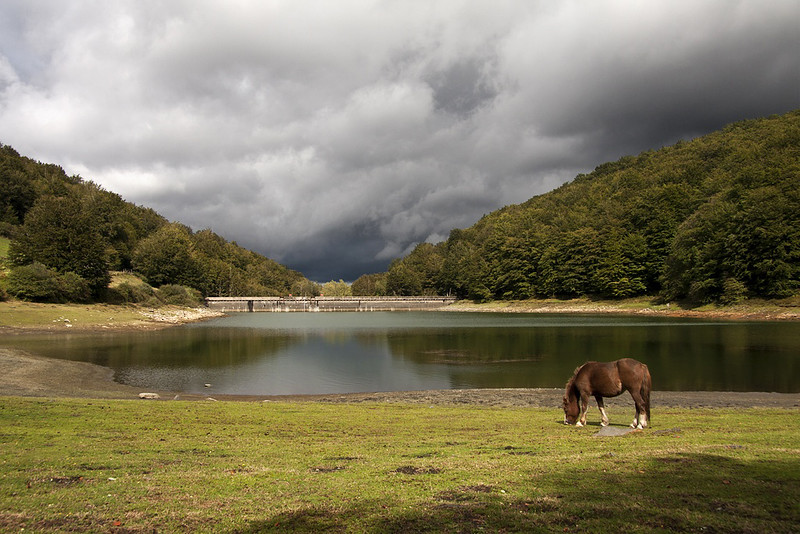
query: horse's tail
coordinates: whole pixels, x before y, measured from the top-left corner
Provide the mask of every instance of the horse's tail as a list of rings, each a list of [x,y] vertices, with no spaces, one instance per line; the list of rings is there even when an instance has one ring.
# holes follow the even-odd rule
[[[648,368],[646,364],[642,364],[643,368],[643,372],[644,376],[640,388],[640,393],[643,400],[647,418],[648,422],[651,420],[650,409],[650,393],[652,385],[651,380],[651,376]]]

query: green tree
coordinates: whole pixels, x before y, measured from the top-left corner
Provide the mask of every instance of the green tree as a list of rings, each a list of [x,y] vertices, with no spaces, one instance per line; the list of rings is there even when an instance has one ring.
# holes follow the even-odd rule
[[[603,297],[620,298],[626,298],[644,293],[646,289],[645,279],[647,250],[644,237],[637,233],[625,234],[614,233],[604,239],[604,249],[594,274],[594,285],[590,290]]]
[[[161,228],[153,234],[139,242],[133,254],[133,265],[135,270],[141,274],[150,285],[157,287],[167,284],[183,285],[193,287],[199,285],[200,273],[199,267],[193,255],[193,245],[188,229],[183,225],[172,223]]]
[[[386,294],[402,296],[427,295],[435,295],[439,291],[437,283],[444,259],[442,255],[442,247],[433,245],[429,243],[421,243],[404,259],[393,262],[389,268],[386,280]]]
[[[354,281],[351,287],[352,294],[358,296],[382,296],[386,295],[386,273],[375,273],[373,274],[364,274]]]
[[[20,266],[37,262],[60,273],[72,272],[86,280],[93,296],[97,297],[107,288],[110,278],[106,254],[107,242],[96,228],[96,222],[92,213],[84,209],[84,205],[79,198],[73,195],[62,197],[45,196],[39,198],[26,215],[24,224],[10,245],[9,256],[15,265]]]
[[[314,282],[306,279],[302,279],[294,282],[290,289],[290,295],[295,296],[309,297],[318,296],[320,293],[320,285]]]
[[[399,259],[394,261],[390,264],[386,279],[386,287],[388,295],[399,296],[413,296],[422,294],[422,279],[419,272],[414,269],[407,263]]]
[[[571,297],[597,293],[599,285],[596,278],[597,268],[603,257],[600,235],[594,228],[584,227],[576,230],[559,235],[555,242],[545,249],[542,255],[541,267],[542,288],[546,294],[556,296]]]
[[[458,229],[451,231],[449,239],[441,246],[443,253],[443,258],[437,282],[441,294],[451,294],[461,298],[466,298],[478,301],[489,300],[492,296],[488,259],[480,243],[479,236],[483,233],[478,229],[462,230]]]
[[[322,285],[321,290],[321,296],[342,297],[352,296],[351,286],[342,280],[337,281],[330,281]]]
[[[20,225],[24,220],[25,215],[35,202],[37,196],[33,183],[29,180],[19,159],[19,155],[9,147],[1,147],[0,152],[0,223],[5,223],[9,225]]]

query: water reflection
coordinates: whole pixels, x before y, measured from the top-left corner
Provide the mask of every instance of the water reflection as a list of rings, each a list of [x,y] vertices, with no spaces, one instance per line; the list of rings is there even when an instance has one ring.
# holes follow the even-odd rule
[[[198,324],[152,332],[91,336],[71,335],[10,338],[2,341],[46,356],[92,362],[113,368],[118,381],[145,388],[195,392],[208,391],[203,384],[212,383],[212,392],[238,394],[324,393],[484,387],[561,387],[577,365],[587,360],[608,360],[629,356],[648,363],[657,390],[800,391],[800,323],[713,323],[660,318],[484,314],[389,312],[385,313],[344,313],[242,314]]]

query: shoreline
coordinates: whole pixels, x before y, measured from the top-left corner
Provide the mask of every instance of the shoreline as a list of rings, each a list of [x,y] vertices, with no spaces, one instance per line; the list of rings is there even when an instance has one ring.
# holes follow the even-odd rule
[[[617,302],[607,301],[592,301],[588,299],[556,300],[544,300],[512,301],[494,301],[486,303],[475,303],[467,301],[459,301],[445,308],[441,311],[463,312],[552,314],[629,315],[660,317],[706,319],[738,321],[800,321],[800,306],[792,304],[766,304],[761,302],[723,308],[684,308],[678,305],[666,304],[654,304],[652,300],[638,299],[630,299]]]
[[[315,394],[289,395],[217,395],[211,390],[206,394],[146,390],[114,382],[112,369],[89,363],[54,359],[36,355],[18,349],[0,348],[0,397],[20,397],[71,398],[139,400],[139,393],[157,393],[161,400],[248,402],[310,402],[336,404],[347,404],[368,402],[421,404],[458,406],[463,405],[491,407],[529,407],[552,408],[560,410],[563,388],[502,388]],[[693,391],[687,392],[664,391],[652,391],[653,407],[666,408],[771,408],[800,409],[800,393],[740,392]],[[633,406],[629,394],[605,400],[608,408]]]
[[[42,304],[19,301],[0,302],[0,335],[7,336],[70,333],[92,334],[164,329],[168,327],[204,321],[229,314],[206,307],[188,308],[170,306],[158,308],[145,308],[99,304],[89,305],[65,304]],[[595,301],[585,298],[566,300],[549,299],[517,301],[493,301],[485,303],[462,301],[430,311],[453,313],[515,313],[581,315],[617,315],[735,321],[800,321],[800,299],[794,298],[777,301],[749,301],[743,304],[724,307],[709,306],[698,308],[685,308],[673,303],[657,304],[653,299],[644,297],[615,301]],[[369,313],[365,312],[335,312],[340,313]]]

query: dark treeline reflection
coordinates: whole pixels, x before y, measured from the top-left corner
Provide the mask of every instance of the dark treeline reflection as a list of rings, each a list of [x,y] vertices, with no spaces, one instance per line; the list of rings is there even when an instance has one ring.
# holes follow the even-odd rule
[[[57,344],[46,338],[23,339],[18,345],[23,345],[30,350],[49,357],[83,361],[116,369],[124,367],[157,367],[178,368],[186,366],[214,368],[240,364],[272,355],[296,341],[293,337],[272,335],[256,330],[201,328],[174,328],[157,331],[125,334],[59,336]]]
[[[454,383],[477,387],[561,387],[579,364],[589,360],[607,361],[630,356],[647,363],[654,378],[654,388],[664,390],[713,390],[793,392],[800,390],[800,328],[792,324],[751,323],[691,324],[655,323],[647,326],[613,325],[598,326],[546,327],[525,329],[483,328],[428,332],[424,336],[414,332],[389,333],[387,337],[392,354],[420,364],[447,364]]]
[[[800,323],[717,323],[655,318],[551,316],[531,315],[406,313],[325,314],[242,314],[191,326],[128,334],[9,337],[1,344],[16,346],[45,356],[91,362],[115,369],[117,380],[139,386],[181,391],[200,391],[210,381],[218,393],[276,394],[490,387],[562,387],[577,366],[588,360],[606,361],[629,356],[649,364],[656,390],[712,390],[800,392]]]

